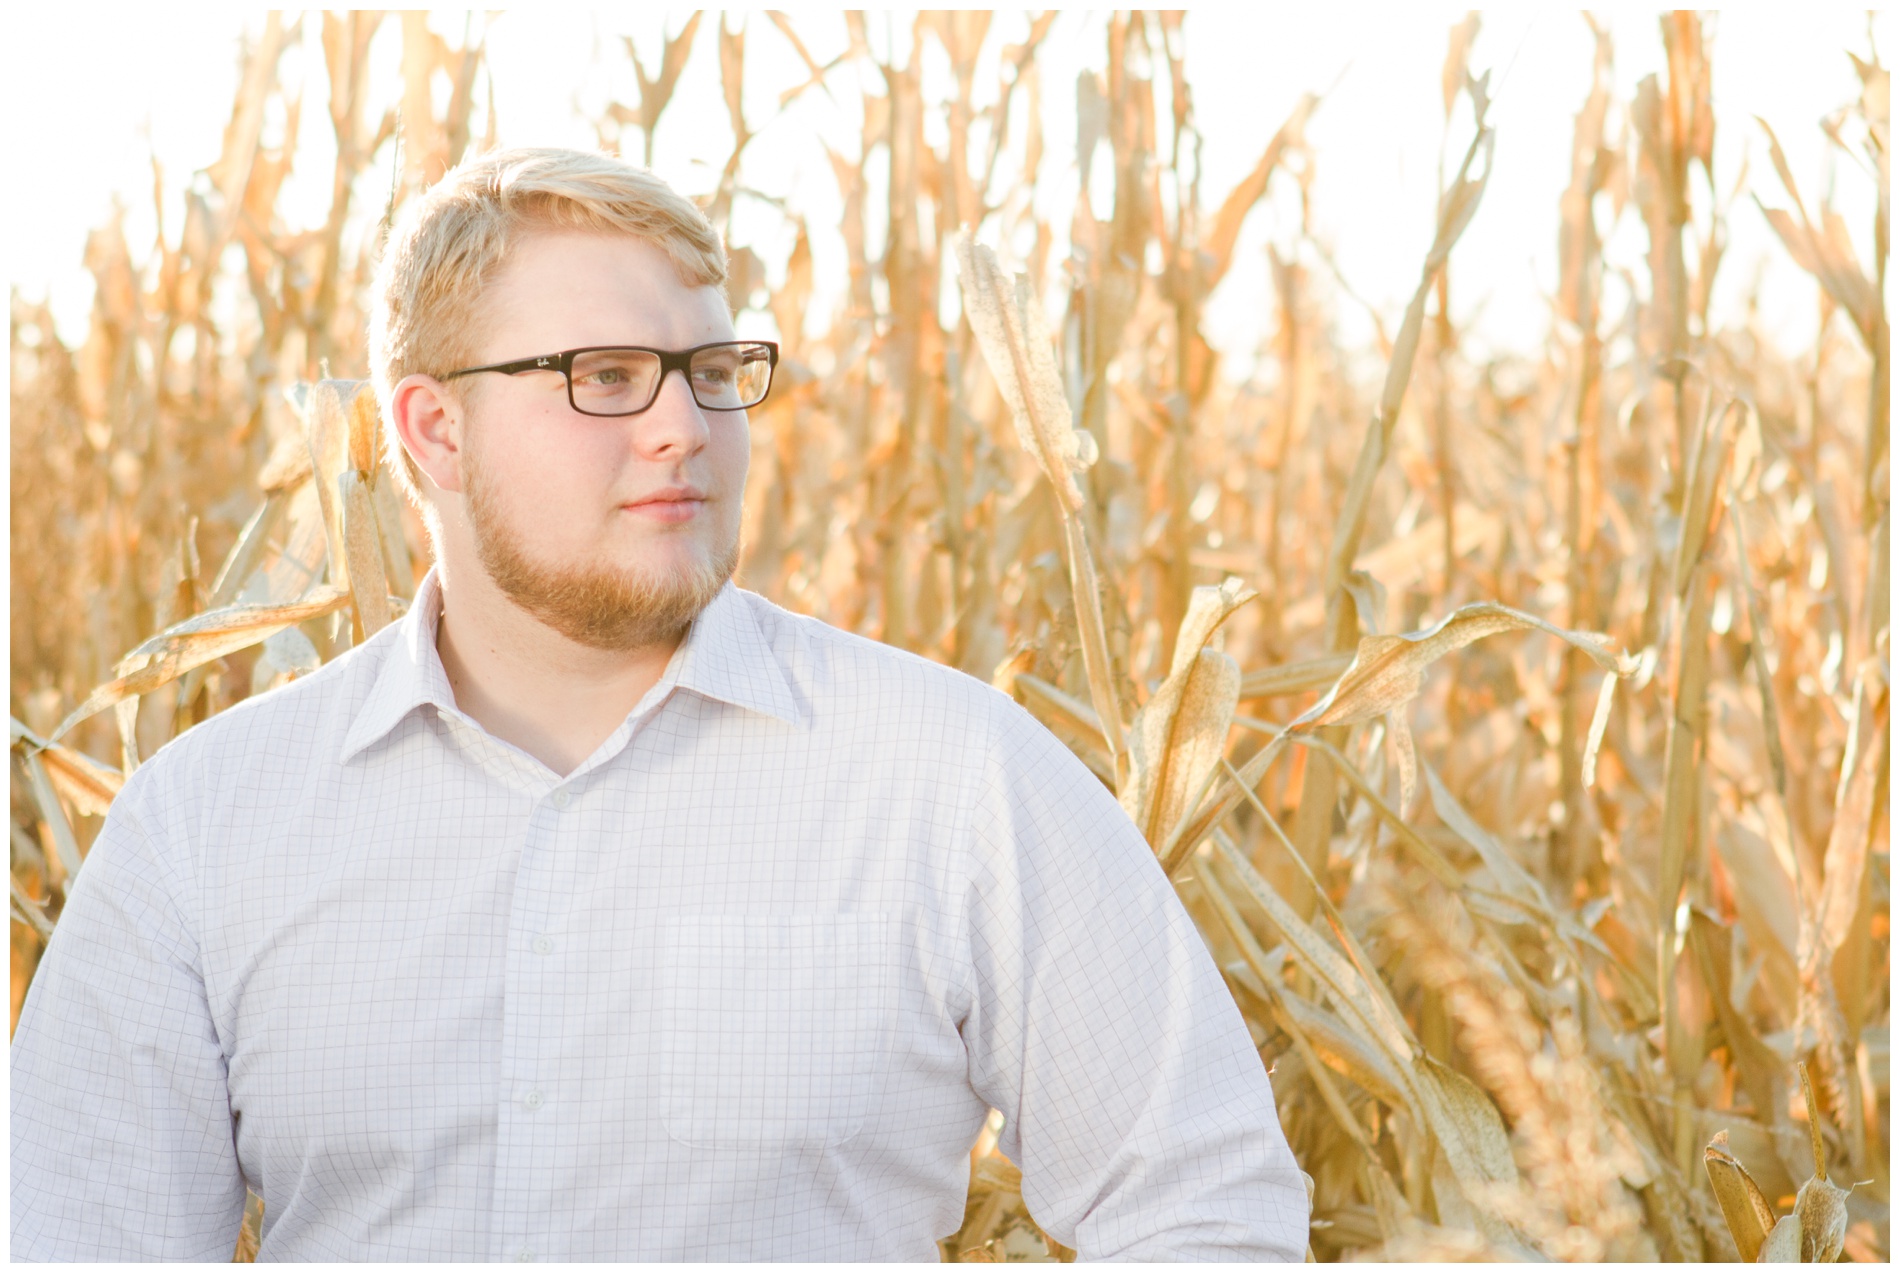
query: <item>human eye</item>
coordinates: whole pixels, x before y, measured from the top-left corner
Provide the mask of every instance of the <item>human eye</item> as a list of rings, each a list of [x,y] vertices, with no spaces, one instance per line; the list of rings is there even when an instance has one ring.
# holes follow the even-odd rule
[[[694,384],[703,389],[714,390],[724,395],[733,388],[737,375],[737,368],[734,360],[722,358],[717,360],[694,364],[693,372]]]
[[[588,350],[575,356],[570,371],[570,378],[575,404],[586,409],[613,410],[638,399],[650,386],[657,371],[656,360],[651,353],[635,349]]]
[[[695,378],[705,383],[722,385],[730,382],[737,373],[739,358],[737,351],[723,348],[701,353],[693,359],[693,373]]]

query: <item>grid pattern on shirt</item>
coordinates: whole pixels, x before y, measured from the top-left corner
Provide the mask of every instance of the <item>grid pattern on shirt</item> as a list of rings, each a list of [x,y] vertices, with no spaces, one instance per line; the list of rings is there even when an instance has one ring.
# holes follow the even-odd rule
[[[89,857],[23,1010],[12,1059],[12,1235],[15,1258],[229,1258],[247,1181],[267,1203],[260,1259],[935,1259],[934,1240],[960,1226],[970,1143],[990,1105],[1008,1116],[1003,1148],[1023,1166],[1025,1197],[1041,1225],[1088,1258],[1297,1259],[1305,1247],[1306,1203],[1258,1056],[1199,936],[1134,828],[1095,778],[1018,707],[976,680],[788,613],[731,586],[702,614],[656,687],[590,758],[563,779],[459,713],[434,650],[434,575],[402,622],[305,680],[240,705],[181,737],[133,775]]]

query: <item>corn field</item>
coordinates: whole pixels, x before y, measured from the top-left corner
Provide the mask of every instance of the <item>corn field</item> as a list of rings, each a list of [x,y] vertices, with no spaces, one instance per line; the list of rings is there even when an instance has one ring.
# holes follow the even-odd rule
[[[1594,85],[1574,110],[1570,183],[1548,218],[1562,260],[1549,343],[1533,355],[1477,356],[1447,303],[1494,158],[1491,83],[1467,64],[1476,17],[1447,34],[1442,109],[1459,118],[1411,304],[1365,348],[1342,347],[1333,316],[1355,305],[1310,228],[1264,262],[1235,259],[1242,223],[1272,190],[1307,196],[1324,175],[1305,131],[1324,94],[1259,127],[1259,162],[1233,190],[1202,190],[1181,13],[1117,13],[1106,21],[1106,70],[1076,85],[1080,139],[1042,134],[1047,13],[1000,53],[1000,84],[978,83],[990,14],[896,17],[955,71],[941,101],[850,14],[848,48],[821,63],[784,14],[691,15],[661,47],[602,46],[634,67],[638,91],[594,120],[602,147],[645,162],[694,42],[714,41],[734,147],[709,165],[708,215],[725,230],[748,186],[747,49],[787,41],[810,78],[773,87],[784,105],[852,65],[869,85],[857,147],[833,152],[849,277],[816,279],[810,228],[794,220],[789,254],[732,242],[732,306],[774,319],[786,354],[772,398],[755,411],[740,582],[785,606],[961,669],[1013,695],[1121,797],[1200,927],[1270,1070],[1284,1130],[1313,1191],[1312,1258],[1693,1260],[1889,1258],[1889,76],[1870,44],[1842,61],[1841,111],[1825,123],[1849,181],[1878,183],[1870,258],[1823,191],[1798,183],[1765,122],[1713,117],[1721,45],[1695,13],[1660,17],[1667,64],[1619,97],[1608,29],[1574,19]],[[250,39],[220,156],[147,249],[109,220],[85,249],[97,293],[84,342],[67,347],[44,306],[11,296],[12,1016],[123,777],[181,730],[332,660],[401,613],[428,563],[428,541],[385,470],[363,348],[367,281],[392,210],[498,134],[494,107],[477,110],[486,50],[434,34],[422,13],[270,17]],[[1754,306],[1711,312],[1729,222],[1761,217],[1812,282],[1820,336],[1792,357],[1764,338]],[[946,1260],[1072,1259],[1036,1229],[992,1124],[973,1148],[967,1223],[942,1245]],[[1271,277],[1269,337],[1250,359],[1217,356],[1207,339],[1206,298],[1237,267]],[[1061,236],[1024,190],[1046,150],[1076,143],[1079,166],[1112,165],[1112,212],[1079,197]],[[293,227],[281,210],[301,128],[334,134],[328,221]],[[320,42],[329,118],[309,118],[278,67],[293,42]],[[1711,158],[1715,128],[1750,131],[1771,160],[1738,198]],[[1647,237],[1642,271],[1614,278],[1602,245],[1625,222]],[[372,91],[371,45],[399,50],[400,92]],[[237,1253],[256,1250],[257,1199]]]

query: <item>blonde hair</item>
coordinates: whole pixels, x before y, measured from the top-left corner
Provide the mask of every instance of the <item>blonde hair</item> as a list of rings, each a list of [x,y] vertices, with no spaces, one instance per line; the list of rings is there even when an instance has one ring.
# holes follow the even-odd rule
[[[369,340],[372,375],[382,407],[390,468],[407,497],[423,508],[419,474],[390,423],[393,386],[412,373],[441,376],[471,361],[482,330],[480,304],[484,291],[523,234],[540,227],[628,234],[665,250],[686,285],[725,287],[727,257],[716,231],[698,207],[651,172],[605,154],[558,148],[520,148],[491,152],[461,164],[404,209],[388,238],[373,287]]]

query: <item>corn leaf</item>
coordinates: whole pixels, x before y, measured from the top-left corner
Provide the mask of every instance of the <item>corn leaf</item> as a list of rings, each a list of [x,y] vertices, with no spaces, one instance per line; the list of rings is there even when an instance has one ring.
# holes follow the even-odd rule
[[[120,662],[121,675],[95,689],[52,733],[55,740],[98,711],[150,692],[192,668],[254,644],[289,626],[334,612],[348,602],[349,594],[345,588],[324,588],[298,602],[276,605],[235,605],[199,614],[141,644]]]

